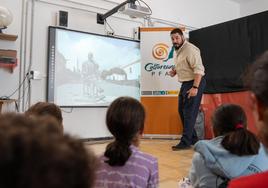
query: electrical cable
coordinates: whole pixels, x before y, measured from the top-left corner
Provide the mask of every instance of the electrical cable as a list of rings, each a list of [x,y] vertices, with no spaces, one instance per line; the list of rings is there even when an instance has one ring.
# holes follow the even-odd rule
[[[27,85],[27,86],[23,88],[23,94],[20,98],[19,97],[17,101],[19,101],[25,97],[25,95],[26,91],[25,93],[26,89],[30,86]]]
[[[139,1],[146,5],[147,7],[150,11],[150,15],[152,15],[152,11],[150,7],[147,3],[142,0],[136,0]]]
[[[30,96],[31,86],[31,80],[32,79],[28,78],[28,83],[27,81],[28,85],[25,89],[26,90],[27,88],[28,91],[26,97],[25,106],[26,108],[28,104],[29,105]]]
[[[9,95],[5,96],[1,96],[0,98],[4,97],[5,98],[10,99],[10,97],[11,97],[21,88],[25,81],[27,77],[27,75],[26,75],[23,80],[19,85],[18,88],[17,88]]]
[[[106,19],[104,20],[105,24],[107,24],[110,29],[111,29],[112,33],[113,36],[115,32],[114,31],[114,30],[107,21]]]
[[[17,101],[15,101],[15,108],[16,112],[19,112],[19,107]]]

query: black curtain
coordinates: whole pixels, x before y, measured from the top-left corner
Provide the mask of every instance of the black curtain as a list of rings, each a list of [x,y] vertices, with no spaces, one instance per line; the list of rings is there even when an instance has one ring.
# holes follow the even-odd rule
[[[245,90],[243,86],[242,77],[243,74],[249,65],[261,54],[268,49],[268,11],[260,13],[234,20],[219,24],[189,32],[189,41],[200,48],[203,62],[204,63],[207,83],[205,93],[221,93],[241,91]]]

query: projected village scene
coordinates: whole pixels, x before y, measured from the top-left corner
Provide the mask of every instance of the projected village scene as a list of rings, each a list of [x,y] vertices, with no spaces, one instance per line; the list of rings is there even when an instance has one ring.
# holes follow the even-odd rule
[[[139,43],[135,41],[126,40],[78,32],[61,30],[57,30],[56,39],[55,72],[55,102],[61,106],[107,106],[116,98],[120,96],[130,96],[139,99],[140,95],[139,81],[140,77],[140,56]]]

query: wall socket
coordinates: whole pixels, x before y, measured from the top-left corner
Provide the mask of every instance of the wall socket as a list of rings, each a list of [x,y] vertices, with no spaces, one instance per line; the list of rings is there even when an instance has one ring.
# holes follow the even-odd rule
[[[41,80],[42,78],[42,76],[40,72],[38,71],[31,70],[29,75],[30,77],[30,79],[37,80]]]
[[[141,28],[137,27],[133,29],[133,39],[136,40],[140,40],[140,29]]]

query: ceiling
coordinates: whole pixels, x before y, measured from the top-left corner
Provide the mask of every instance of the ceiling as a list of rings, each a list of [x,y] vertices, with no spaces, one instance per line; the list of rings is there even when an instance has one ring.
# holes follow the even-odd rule
[[[247,2],[252,1],[254,0],[230,0],[236,2],[240,4],[246,3]]]

